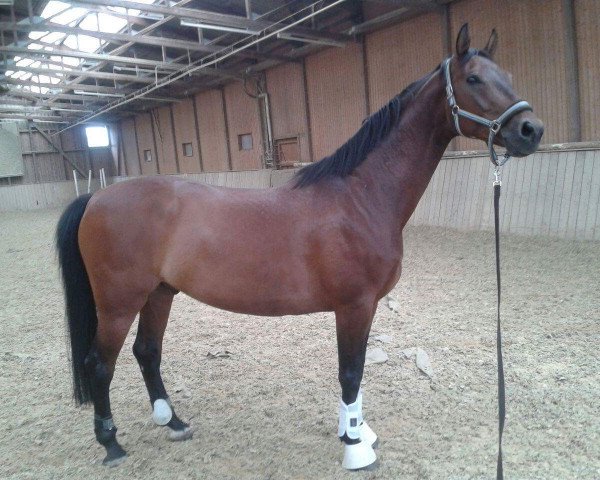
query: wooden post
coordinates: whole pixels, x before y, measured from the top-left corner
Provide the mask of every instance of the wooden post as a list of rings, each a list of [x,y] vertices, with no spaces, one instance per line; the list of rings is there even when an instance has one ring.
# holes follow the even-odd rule
[[[565,48],[566,76],[568,96],[567,105],[567,124],[569,125],[568,142],[578,142],[582,140],[581,123],[579,73],[579,68],[576,29],[576,24],[574,0],[563,0],[563,21],[565,36]]]
[[[77,171],[75,170],[73,170],[73,176],[75,188],[76,196],[79,197],[79,191],[77,175]]]

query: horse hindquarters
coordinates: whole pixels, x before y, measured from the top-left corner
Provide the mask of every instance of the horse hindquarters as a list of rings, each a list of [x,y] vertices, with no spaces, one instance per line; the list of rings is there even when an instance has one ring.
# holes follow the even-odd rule
[[[58,254],[59,265],[62,275],[65,298],[67,323],[70,341],[74,396],[77,404],[86,404],[93,400],[96,415],[94,423],[97,440],[104,445],[109,453],[108,458],[123,458],[125,453],[116,441],[116,430],[108,407],[108,415],[103,414],[107,409],[102,407],[98,410],[100,404],[98,400],[103,390],[107,391],[113,374],[98,355],[95,343],[98,327],[98,319],[96,306],[88,274],[82,258],[78,240],[79,227],[91,195],[83,195],[71,203],[64,211],[58,223],[56,234],[56,246]]]

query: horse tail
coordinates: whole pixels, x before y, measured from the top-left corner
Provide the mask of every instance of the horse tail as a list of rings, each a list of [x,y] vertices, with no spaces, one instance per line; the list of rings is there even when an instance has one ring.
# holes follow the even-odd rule
[[[77,404],[89,403],[92,399],[91,392],[91,382],[85,368],[85,359],[91,347],[97,328],[97,317],[95,303],[89,279],[80,251],[78,241],[78,232],[81,220],[91,196],[87,194],[79,197],[66,208],[59,220],[56,232],[56,246],[64,291],[66,317],[70,343],[74,398]]]

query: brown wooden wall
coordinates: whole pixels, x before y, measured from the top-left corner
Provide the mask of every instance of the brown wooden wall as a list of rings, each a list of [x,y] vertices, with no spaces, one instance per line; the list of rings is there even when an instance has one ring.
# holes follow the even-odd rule
[[[154,141],[156,146],[158,167],[159,174],[173,174],[178,173],[179,169],[177,163],[174,135],[173,126],[171,115],[171,106],[166,106],[161,108],[154,110],[151,115],[153,127]]]
[[[306,58],[306,73],[308,104],[310,113],[313,159],[316,160],[332,153],[350,137],[360,126],[367,114],[363,56],[362,45],[358,44],[351,44],[342,49],[337,48],[329,49]]]
[[[414,19],[371,34],[366,37],[366,51],[368,78],[370,113],[375,112],[412,82],[431,72],[440,62],[445,55],[442,28],[442,20],[439,14],[432,13],[423,15]],[[424,38],[423,31],[431,33]]]
[[[342,48],[328,48],[308,57],[302,62],[281,65],[264,72],[270,103],[274,141],[298,137],[301,161],[315,161],[334,151],[356,131],[365,117],[377,110],[411,83],[434,69],[453,47],[459,27],[466,21],[470,22],[473,47],[483,47],[493,27],[499,32],[500,41],[496,59],[501,66],[512,73],[517,92],[530,102],[546,126],[544,144],[600,140],[600,58],[597,47],[600,43],[600,0],[502,0],[458,0],[435,12],[428,13],[365,35],[362,40]],[[245,93],[241,82],[233,82],[222,89],[204,92],[171,107],[173,135],[166,134],[165,149],[178,152],[169,164],[161,151],[154,152],[161,173],[262,169],[263,142],[260,111],[258,101]],[[135,119],[138,152],[161,144],[147,114],[140,114]],[[483,150],[483,142],[460,138],[452,142],[449,150]],[[365,3],[364,18],[373,18],[397,7]],[[240,151],[238,136],[250,132],[253,138],[253,150]],[[133,155],[124,147],[125,162],[130,175],[140,173]],[[156,165],[146,164],[141,156],[142,174],[153,174],[159,171]],[[182,143],[192,143],[193,157],[183,157]],[[131,136],[131,123],[121,122],[122,135]],[[168,115],[157,110],[157,117],[169,123]]]
[[[121,142],[121,151],[124,158],[125,171],[118,173],[130,176],[137,176],[141,174],[140,159],[137,146],[137,137],[135,125],[135,120],[132,118],[122,120],[120,124]]]
[[[175,138],[179,170],[182,173],[197,173],[202,170],[202,166],[200,156],[200,149],[198,143],[199,138],[193,100],[187,100],[173,105],[172,109],[174,124]],[[192,146],[191,156],[186,156],[182,146],[189,142]]]
[[[582,139],[588,141],[600,139],[600,8],[600,2],[596,0],[575,0],[575,15],[577,38],[577,48],[579,53],[578,70],[580,92]]]
[[[200,145],[201,155],[204,171],[211,172],[230,170],[229,151],[227,140],[223,95],[222,90],[211,90],[200,94],[195,97],[198,125],[200,136]]]
[[[270,96],[270,103],[274,141],[295,137],[299,139],[301,162],[310,162],[310,144],[304,76],[303,65],[299,63],[282,64],[266,72],[266,78],[267,90]]]
[[[87,175],[90,168],[94,178],[98,178],[99,169],[104,168],[108,177],[117,174],[115,158],[111,147],[103,148],[87,148],[84,127],[77,127],[56,135],[56,131],[40,127],[49,138],[52,143],[39,131],[35,128],[27,128],[26,123],[20,122],[18,127],[24,166],[24,176],[0,179],[0,186],[64,181],[72,179],[73,164],[81,170],[77,175],[80,179]],[[58,150],[61,149],[67,157],[68,161]],[[118,133],[119,128],[114,128],[114,133]],[[118,143],[113,134],[111,141],[116,141]],[[110,129],[114,127],[111,125],[106,126]]]
[[[138,153],[140,159],[141,171],[142,175],[154,174],[159,173],[157,159],[157,155],[154,140],[153,123],[151,115],[152,114],[146,113],[135,116],[135,123]],[[145,154],[146,150],[150,152],[150,158]]]
[[[244,90],[244,85],[240,82],[235,82],[225,86],[224,91],[226,110],[227,129],[229,136],[229,144],[231,159],[232,170],[249,170],[260,169],[262,166],[262,156],[264,152],[262,141],[261,125],[258,100],[248,95]],[[253,148],[250,150],[242,150],[239,145],[239,135],[251,134],[253,141]]]

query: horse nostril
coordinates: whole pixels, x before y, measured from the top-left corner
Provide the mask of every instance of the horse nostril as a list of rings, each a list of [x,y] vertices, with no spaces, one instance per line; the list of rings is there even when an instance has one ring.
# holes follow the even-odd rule
[[[535,129],[532,123],[528,121],[524,121],[521,128],[521,133],[522,137],[527,138],[533,138],[533,137],[535,133]]]

